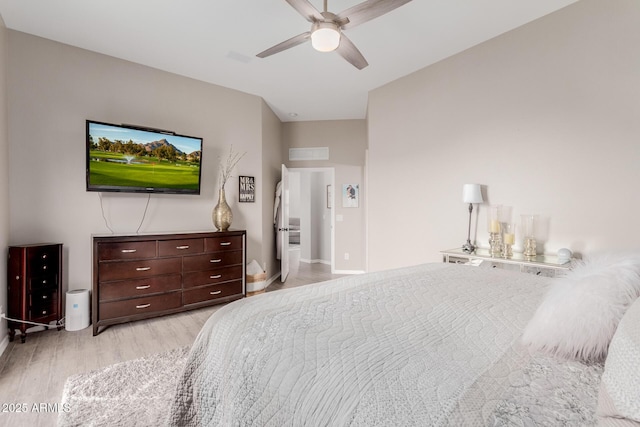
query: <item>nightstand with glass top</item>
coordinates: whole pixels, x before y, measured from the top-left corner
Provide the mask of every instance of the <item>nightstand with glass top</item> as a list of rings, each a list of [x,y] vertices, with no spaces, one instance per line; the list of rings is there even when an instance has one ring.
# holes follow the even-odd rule
[[[521,272],[550,277],[558,277],[563,275],[569,271],[572,265],[571,260],[564,262],[560,260],[554,255],[550,255],[540,254],[534,257],[526,257],[521,253],[514,252],[512,257],[508,258],[498,257],[492,257],[488,249],[478,248],[472,253],[466,253],[460,248],[441,251],[444,263],[454,263],[481,266],[489,266],[493,268],[500,268],[518,270]]]

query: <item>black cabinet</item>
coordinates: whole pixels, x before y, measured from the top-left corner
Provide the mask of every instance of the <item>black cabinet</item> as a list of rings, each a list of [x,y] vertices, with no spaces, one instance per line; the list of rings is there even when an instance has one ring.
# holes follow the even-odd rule
[[[9,318],[44,324],[49,324],[55,321],[59,331],[61,327],[61,322],[64,317],[62,283],[62,275],[63,245],[58,243],[10,246],[8,253],[7,285],[8,289],[8,305],[7,314]],[[16,328],[21,331],[21,341],[26,342],[26,330],[34,325],[8,320],[10,342],[14,340]]]

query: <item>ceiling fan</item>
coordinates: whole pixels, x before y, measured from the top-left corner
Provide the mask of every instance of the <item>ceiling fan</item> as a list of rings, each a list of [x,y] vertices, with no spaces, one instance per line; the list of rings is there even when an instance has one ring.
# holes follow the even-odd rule
[[[312,45],[316,50],[323,52],[335,51],[354,66],[360,70],[369,64],[361,53],[346,35],[341,31],[349,29],[385,14],[407,3],[412,0],[367,0],[337,14],[332,13],[327,10],[327,0],[324,0],[324,11],[320,12],[307,0],[285,0],[308,21],[312,23],[311,30],[293,37],[270,48],[256,55],[257,57],[264,58],[301,44],[311,39]]]

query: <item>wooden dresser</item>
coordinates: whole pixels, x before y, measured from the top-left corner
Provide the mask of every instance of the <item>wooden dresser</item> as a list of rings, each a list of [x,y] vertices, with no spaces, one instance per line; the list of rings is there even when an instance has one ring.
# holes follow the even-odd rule
[[[92,310],[93,336],[97,335],[100,327],[174,313],[235,300],[245,297],[246,232],[242,231],[203,232],[168,234],[93,236],[93,277]]]
[[[62,275],[63,245],[58,243],[43,243],[30,245],[10,246],[8,253],[7,285],[8,289],[8,317],[43,324],[48,324],[55,321],[59,331],[61,328],[60,323],[64,316],[62,284]],[[24,344],[26,338],[26,330],[34,325],[30,324],[8,321],[10,342],[15,338],[15,329],[19,329],[21,333],[21,340]]]

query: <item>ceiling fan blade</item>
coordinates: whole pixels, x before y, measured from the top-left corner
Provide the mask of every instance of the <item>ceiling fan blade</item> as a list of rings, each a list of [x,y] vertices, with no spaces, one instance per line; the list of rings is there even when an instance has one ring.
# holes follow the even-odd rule
[[[286,0],[294,9],[306,19],[310,22],[323,21],[323,17],[321,13],[307,0]]]
[[[350,63],[358,69],[361,70],[367,66],[368,66],[368,63],[364,57],[350,39],[348,39],[342,32],[340,40],[340,43],[336,51],[339,54]]]
[[[257,57],[264,58],[301,44],[307,41],[311,37],[311,32],[305,32],[289,39],[274,46],[256,55]]]
[[[349,29],[368,21],[372,20],[393,10],[411,1],[412,0],[368,0],[343,11],[337,15],[338,19],[348,18],[348,22],[341,26],[342,29]]]

